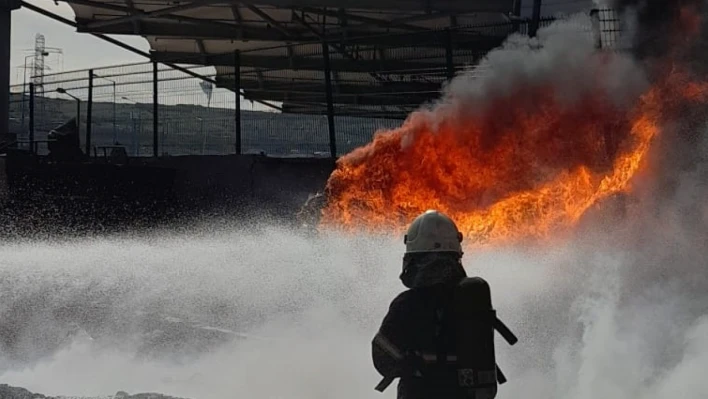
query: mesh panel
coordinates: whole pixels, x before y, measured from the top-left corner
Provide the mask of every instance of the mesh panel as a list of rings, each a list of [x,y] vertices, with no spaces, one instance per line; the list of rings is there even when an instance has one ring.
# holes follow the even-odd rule
[[[183,65],[183,70],[158,63],[157,78],[157,107],[153,105],[154,87],[153,64],[148,62],[97,69],[93,70],[92,113],[92,151],[116,145],[125,146],[130,156],[152,156],[157,143],[157,155],[222,155],[236,153],[240,126],[242,153],[263,153],[273,156],[330,156],[330,131],[328,117],[328,101],[323,43],[300,43],[244,51],[239,53],[172,55],[178,59],[159,59]],[[501,23],[433,30],[420,33],[391,34],[365,38],[349,38],[327,43],[336,153],[341,155],[370,142],[376,131],[398,127],[409,113],[437,98],[449,77],[462,70],[483,78],[486,71],[474,67],[484,55],[501,44],[510,33],[528,34],[530,21],[513,21]],[[81,146],[84,150],[89,92],[89,71],[78,71],[45,76],[43,85],[35,89],[35,139],[42,142],[50,130],[78,116],[80,121]],[[621,49],[619,16],[612,10],[598,10],[595,22],[577,24],[578,31],[593,35],[604,48]],[[21,84],[10,89],[10,128],[21,139],[28,139],[29,102]],[[538,23],[541,28],[549,26],[555,19],[545,18]],[[235,70],[240,70],[237,94]]]

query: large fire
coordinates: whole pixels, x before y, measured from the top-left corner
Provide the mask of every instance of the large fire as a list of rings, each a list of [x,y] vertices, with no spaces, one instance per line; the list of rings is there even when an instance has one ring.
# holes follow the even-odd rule
[[[437,209],[451,215],[469,242],[479,244],[510,242],[540,238],[566,231],[573,227],[587,210],[604,199],[628,189],[631,179],[643,165],[646,155],[667,117],[686,104],[706,100],[708,85],[691,81],[686,74],[674,70],[652,85],[628,106],[615,104],[602,86],[583,91],[575,98],[568,100],[551,84],[527,84],[487,102],[478,109],[445,113],[428,111],[415,113],[398,129],[378,133],[371,144],[354,151],[341,159],[327,186],[328,203],[323,211],[321,223],[324,227],[400,233],[413,218],[427,209]]]

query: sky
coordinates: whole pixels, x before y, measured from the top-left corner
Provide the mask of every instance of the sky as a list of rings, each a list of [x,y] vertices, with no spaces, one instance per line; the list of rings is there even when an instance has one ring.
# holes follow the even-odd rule
[[[48,18],[27,9],[22,9],[12,12],[11,63],[12,68],[11,79],[12,84],[22,83],[25,57],[32,54],[36,33],[44,34],[46,41],[46,47],[61,49],[62,55],[54,53],[47,57],[46,64],[51,69],[48,73],[85,69],[120,64],[145,61],[145,58],[84,33],[77,33],[74,28]],[[592,0],[545,0],[542,14],[547,15],[559,12],[567,12],[586,8],[592,5]],[[60,15],[70,20],[74,20],[74,14],[70,7],[64,2],[55,3],[50,0],[26,0],[32,4],[38,6]],[[111,36],[144,51],[150,50],[147,41],[141,37],[113,35]],[[530,14],[532,0],[523,0],[522,4],[523,14]],[[27,61],[31,65],[31,58]]]
[[[45,35],[46,47],[60,48],[64,54],[61,58],[58,54],[50,54],[45,62],[53,70],[46,73],[67,71],[135,62],[147,61],[144,57],[140,56],[85,33],[77,33],[75,28],[68,26],[27,9],[20,9],[12,13],[11,64],[12,69],[11,78],[11,83],[21,83],[25,56],[32,54],[36,33]],[[30,3],[60,15],[70,20],[74,21],[74,13],[66,3],[60,2],[56,6],[53,1],[43,0],[26,0]],[[149,51],[148,42],[141,37],[136,37],[117,35],[111,36],[144,51]],[[29,58],[28,65],[33,62]]]

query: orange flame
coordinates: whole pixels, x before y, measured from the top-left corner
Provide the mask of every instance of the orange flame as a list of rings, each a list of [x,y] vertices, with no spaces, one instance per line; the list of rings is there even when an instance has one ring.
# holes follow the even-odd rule
[[[708,85],[690,81],[685,74],[673,72],[643,93],[629,110],[611,104],[608,94],[600,89],[589,90],[567,106],[550,85],[519,87],[515,92],[492,101],[478,112],[437,114],[425,112],[414,113],[399,129],[378,133],[371,144],[354,151],[341,159],[327,184],[328,203],[322,214],[321,226],[330,228],[400,233],[414,217],[427,209],[437,209],[454,218],[469,243],[483,244],[515,242],[555,235],[571,229],[589,208],[611,195],[624,191],[641,166],[654,138],[660,133],[662,121],[688,101],[705,101]]]

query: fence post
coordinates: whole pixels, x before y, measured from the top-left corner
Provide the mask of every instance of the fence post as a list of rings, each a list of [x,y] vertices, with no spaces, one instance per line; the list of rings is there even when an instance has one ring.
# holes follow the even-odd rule
[[[601,12],[597,9],[592,9],[590,12],[592,30],[593,34],[594,41],[594,45],[596,49],[602,49],[602,37],[601,33],[600,18],[599,13]]]
[[[444,37],[445,35],[445,47],[446,51],[445,53],[446,59],[446,63],[447,79],[450,80],[454,78],[455,71],[454,68],[453,51],[453,47],[452,42],[453,44],[452,31],[446,27]]]
[[[521,0],[514,0],[513,7],[513,14],[515,18],[514,17],[513,26],[513,32],[519,32],[520,25],[519,21],[521,17]]]
[[[333,98],[332,91],[331,73],[328,44],[325,39],[322,44],[326,91],[327,113],[331,158],[337,159],[336,136],[335,132]]]
[[[35,127],[35,104],[34,87],[34,83],[29,83],[29,141],[30,153],[34,155],[34,149]]]
[[[241,120],[240,88],[241,84],[240,77],[240,53],[237,49],[234,53],[234,85],[233,89],[235,94],[235,132],[236,136],[235,151],[239,156],[242,152],[242,143]]]
[[[532,18],[530,27],[529,32],[529,37],[535,37],[538,30],[539,29],[541,12],[542,0],[534,0],[533,5]]]
[[[158,113],[158,63],[155,61],[153,61],[153,156],[157,158],[158,156],[158,128],[159,124]]]
[[[93,69],[89,70],[88,94],[87,113],[86,136],[86,144],[85,142],[86,150],[86,154],[89,158],[91,155],[92,117],[93,93],[93,80],[94,76]]]
[[[76,117],[77,125],[77,134],[76,139],[80,142],[76,144],[80,147],[81,124],[81,100],[79,99],[76,101],[77,103]],[[86,156],[90,158],[90,153],[87,152]]]
[[[25,119],[26,113],[25,99],[27,96],[27,85],[26,80],[23,84],[21,100],[21,128],[24,132],[26,117]],[[24,71],[22,72],[26,74],[26,70],[22,70]]]
[[[10,95],[10,81],[11,69],[10,65],[11,49],[11,14],[12,10],[19,8],[21,3],[16,1],[6,1],[0,1],[0,139],[5,135],[9,135],[9,117]]]

